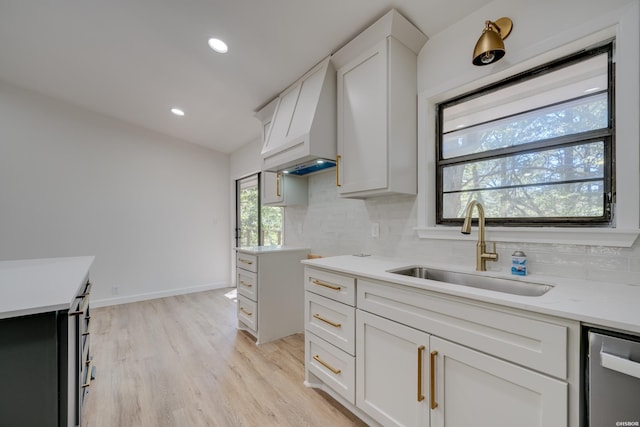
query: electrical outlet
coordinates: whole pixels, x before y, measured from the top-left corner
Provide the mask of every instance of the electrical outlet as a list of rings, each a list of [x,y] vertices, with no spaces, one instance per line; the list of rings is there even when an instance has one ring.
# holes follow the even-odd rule
[[[376,240],[379,236],[380,228],[379,223],[372,223],[371,226],[371,237],[376,238]]]
[[[120,287],[118,286],[112,286],[111,293],[114,296],[119,295],[120,291]]]

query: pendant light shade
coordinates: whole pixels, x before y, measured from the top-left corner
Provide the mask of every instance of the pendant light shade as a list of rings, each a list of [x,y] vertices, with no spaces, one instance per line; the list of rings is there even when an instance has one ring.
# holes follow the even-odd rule
[[[481,66],[490,64],[499,61],[505,54],[505,46],[503,40],[510,34],[512,27],[512,21],[508,18],[500,18],[494,22],[490,21],[486,21],[484,30],[477,42],[474,49],[472,61],[474,65]]]

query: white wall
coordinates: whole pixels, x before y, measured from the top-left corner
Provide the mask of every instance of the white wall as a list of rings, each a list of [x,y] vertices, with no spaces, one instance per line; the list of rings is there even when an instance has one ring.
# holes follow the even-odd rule
[[[515,66],[528,60],[550,60],[543,54],[595,30],[591,26],[594,20],[614,22],[620,17],[610,16],[613,10],[629,3],[629,1],[573,0],[532,2],[525,0],[497,0],[439,34],[432,35],[419,56],[418,80],[420,92],[428,92],[430,97],[468,90],[484,82],[512,73]],[[347,200],[338,197],[333,173],[327,172],[309,177],[309,206],[285,208],[286,244],[308,246],[315,252],[328,256],[363,252],[402,258],[418,262],[446,263],[472,268],[475,264],[475,231],[467,241],[419,239],[416,232],[423,206],[433,205],[422,184],[420,197],[397,196],[365,200]],[[530,270],[534,273],[640,285],[640,240],[630,248],[567,244],[498,243],[499,263],[487,263],[490,269],[508,271],[511,253],[516,249],[522,249],[528,254]],[[493,67],[478,68],[471,65],[472,50],[486,19],[496,19],[507,15],[514,20],[513,34],[506,40],[507,56]],[[636,135],[617,161],[638,160],[638,131],[633,129],[628,133]],[[623,90],[635,93],[636,101],[624,107],[637,119],[638,73]],[[636,7],[630,9],[631,31],[635,35],[638,19]],[[638,180],[629,183],[635,190],[632,199],[637,214]],[[637,36],[630,40],[619,41],[625,49],[638,45]],[[380,236],[376,239],[370,236],[372,222],[380,225]],[[421,183],[432,170],[422,160]],[[622,169],[619,174],[637,177],[638,170]],[[632,52],[623,62],[637,61],[637,53]],[[433,150],[433,145],[425,144],[419,156],[425,156],[425,150]],[[548,31],[542,39],[536,39],[534,34],[544,34]],[[434,116],[424,115],[419,120],[428,120]],[[428,140],[423,127],[421,137]],[[629,22],[623,22],[622,27],[629,27]]]
[[[259,172],[261,168],[260,163],[260,156],[262,145],[261,139],[256,139],[240,148],[231,154],[230,159],[230,171],[232,183],[233,185],[236,180],[247,176]]]
[[[0,259],[11,259],[90,255],[97,256],[91,273],[94,284],[92,300],[96,305],[124,302],[229,285],[229,211],[227,206],[229,182],[229,156],[164,136],[21,89],[0,82]],[[119,286],[119,295],[112,295],[112,286]]]

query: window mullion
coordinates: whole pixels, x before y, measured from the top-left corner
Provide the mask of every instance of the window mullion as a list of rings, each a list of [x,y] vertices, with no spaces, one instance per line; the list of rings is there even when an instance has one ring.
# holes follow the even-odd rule
[[[506,157],[515,154],[521,154],[542,151],[549,148],[560,147],[583,144],[600,140],[610,137],[611,133],[611,129],[602,129],[578,134],[564,136],[556,138],[529,143],[525,145],[517,145],[494,150],[477,153],[446,159],[439,159],[439,166],[447,166],[481,160],[486,160],[495,158]]]

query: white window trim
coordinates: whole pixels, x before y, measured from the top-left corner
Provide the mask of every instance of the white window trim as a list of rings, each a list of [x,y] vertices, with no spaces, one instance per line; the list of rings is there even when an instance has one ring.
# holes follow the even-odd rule
[[[418,99],[418,158],[424,160],[418,174],[419,189],[418,198],[418,225],[415,230],[421,239],[473,240],[475,233],[471,237],[462,235],[459,228],[454,226],[436,226],[435,200],[437,196],[435,174],[435,121],[437,104],[453,97],[504,78],[616,36],[616,187],[617,197],[614,215],[615,227],[606,228],[580,227],[565,228],[557,227],[487,227],[487,240],[509,242],[571,244],[622,247],[631,247],[640,234],[640,127],[638,120],[640,113],[640,10],[638,1],[604,16],[599,17],[572,31],[558,35],[553,41],[555,48],[550,47],[546,53],[530,52],[513,66],[506,70],[454,88],[429,90],[420,93]]]

